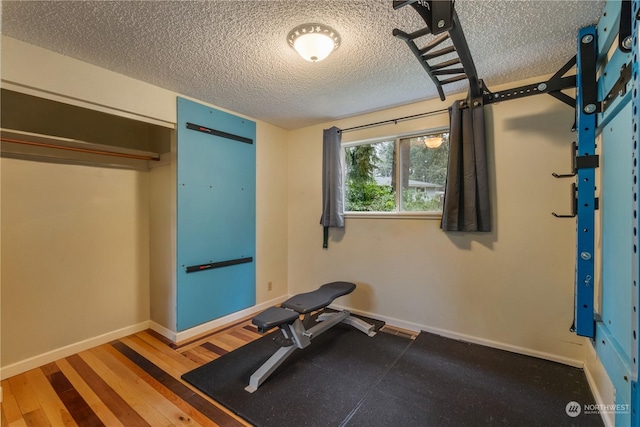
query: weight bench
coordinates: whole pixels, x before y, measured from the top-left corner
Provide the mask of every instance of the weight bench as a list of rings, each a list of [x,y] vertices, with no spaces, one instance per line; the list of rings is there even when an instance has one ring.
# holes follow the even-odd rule
[[[305,327],[314,319],[310,317],[312,313],[328,306],[338,297],[351,293],[356,288],[355,284],[347,282],[331,282],[323,285],[315,291],[296,295],[285,301],[278,307],[271,307],[262,312],[252,319],[252,323],[257,326],[259,332],[264,333],[276,327],[282,332],[281,347],[258,369],[251,375],[249,383],[245,390],[251,393],[255,392],[262,383],[297,349],[302,349],[310,345],[312,339],[339,323],[344,323],[354,327],[370,336],[375,336],[374,326],[358,318],[354,317],[346,310],[333,313],[321,313],[316,320],[316,324],[308,329]]]

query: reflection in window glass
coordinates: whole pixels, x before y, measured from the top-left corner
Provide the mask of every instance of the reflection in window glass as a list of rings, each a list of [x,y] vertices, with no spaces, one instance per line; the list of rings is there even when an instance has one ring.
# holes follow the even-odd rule
[[[401,211],[442,211],[443,202],[446,179],[449,148],[448,133],[430,135],[411,138],[400,139],[401,168],[402,185],[401,189],[402,199]]]

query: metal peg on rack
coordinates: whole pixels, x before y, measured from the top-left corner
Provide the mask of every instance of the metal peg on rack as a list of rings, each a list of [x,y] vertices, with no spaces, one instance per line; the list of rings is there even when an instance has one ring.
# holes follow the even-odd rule
[[[576,176],[577,172],[576,171],[576,161],[577,145],[575,141],[573,141],[572,144],[572,150],[571,159],[572,167],[572,171],[571,173],[563,174],[552,173],[552,175],[556,178],[563,178],[572,177]]]
[[[557,218],[572,218],[576,217],[577,213],[577,203],[576,194],[577,188],[575,183],[572,183],[571,188],[571,207],[572,209],[571,214],[557,214],[556,212],[552,212],[552,215]]]

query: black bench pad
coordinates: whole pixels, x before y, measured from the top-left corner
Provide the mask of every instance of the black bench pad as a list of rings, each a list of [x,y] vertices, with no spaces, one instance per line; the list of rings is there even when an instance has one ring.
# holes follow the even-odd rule
[[[294,311],[278,307],[270,307],[253,318],[252,323],[257,326],[259,332],[263,333],[273,328],[286,323],[291,323],[299,318],[299,314]]]
[[[352,292],[356,287],[355,283],[345,282],[331,282],[323,285],[316,290],[306,293],[296,295],[290,298],[281,304],[281,307],[296,311],[301,314],[305,314],[325,307],[332,303],[334,299]]]

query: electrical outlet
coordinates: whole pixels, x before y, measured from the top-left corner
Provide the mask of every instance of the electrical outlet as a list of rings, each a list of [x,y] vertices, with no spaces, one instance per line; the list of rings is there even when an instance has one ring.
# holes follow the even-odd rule
[[[272,283],[273,282],[269,281],[267,286],[267,290],[270,291],[272,291]]]

